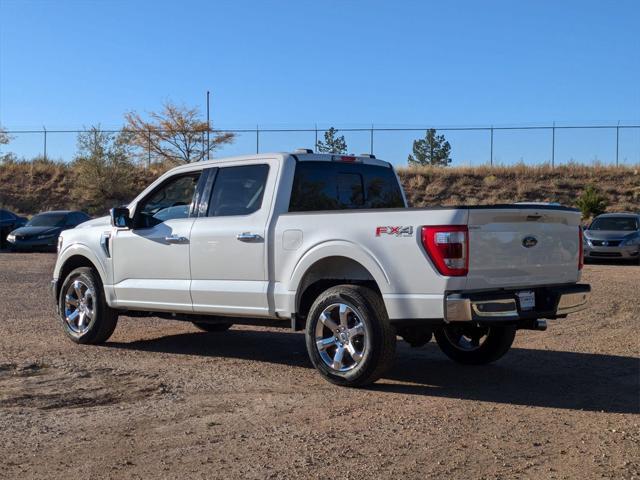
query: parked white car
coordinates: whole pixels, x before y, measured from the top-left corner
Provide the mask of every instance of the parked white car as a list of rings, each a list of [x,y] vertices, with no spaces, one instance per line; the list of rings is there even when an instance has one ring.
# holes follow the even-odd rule
[[[184,165],[165,173],[126,207],[113,209],[111,215],[62,233],[51,287],[64,331],[75,343],[104,343],[113,332],[120,312],[130,316],[151,315],[191,321],[205,331],[224,331],[234,323],[280,325],[306,331],[307,350],[314,365],[329,382],[357,386],[375,381],[392,365],[398,334],[415,347],[427,343],[433,335],[446,355],[463,364],[483,364],[496,360],[508,352],[517,329],[546,329],[545,319],[560,318],[585,307],[590,286],[579,283],[582,264],[582,237],[579,211],[555,205],[513,205],[409,209],[393,166],[372,156],[317,154],[306,151],[238,157]]]

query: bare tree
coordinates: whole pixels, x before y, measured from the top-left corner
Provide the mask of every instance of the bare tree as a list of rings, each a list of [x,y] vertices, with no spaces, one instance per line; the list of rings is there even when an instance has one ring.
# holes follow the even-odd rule
[[[152,112],[148,114],[149,120],[144,120],[141,115],[134,111],[125,114],[126,125],[124,129],[129,137],[129,142],[144,153],[139,152],[141,156],[150,152],[152,158],[156,161],[175,163],[189,163],[202,160],[207,158],[207,153],[215,150],[222,145],[232,143],[235,137],[234,133],[225,133],[213,132],[207,124],[206,120],[201,120],[199,109],[176,105],[167,101],[160,112]],[[208,130],[211,138],[208,147],[206,137]]]
[[[127,144],[126,134],[120,133],[116,134],[103,131],[98,124],[78,134],[77,139],[78,152],[72,164],[75,184],[79,187],[73,190],[72,197],[92,214],[104,213],[108,208],[129,202],[135,194],[136,189],[134,175],[135,166],[130,161],[130,148]]]
[[[0,127],[0,146],[9,144],[13,138],[6,131],[1,125]],[[8,161],[15,158],[15,157],[12,153],[8,153],[4,154],[0,151],[0,162]]]
[[[8,134],[5,129],[1,126],[0,127],[0,145],[5,145],[9,143],[12,139]]]

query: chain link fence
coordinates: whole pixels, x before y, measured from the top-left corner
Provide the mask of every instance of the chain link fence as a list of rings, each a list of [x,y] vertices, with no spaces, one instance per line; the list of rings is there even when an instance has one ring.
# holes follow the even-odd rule
[[[434,128],[438,134],[443,134],[451,145],[452,166],[525,164],[532,165],[548,164],[553,167],[565,163],[620,165],[640,165],[640,125],[630,124],[600,125],[552,125],[529,126],[434,127],[383,127],[377,126],[337,128],[337,134],[345,137],[349,153],[362,153],[373,154],[400,166],[406,164],[414,140],[423,138],[427,129]],[[274,151],[291,151],[297,148],[315,148],[319,139],[323,141],[327,126],[308,128],[256,128],[232,129],[213,129],[211,133],[232,133],[236,136],[232,144],[223,146],[213,152],[212,157],[217,157]],[[11,140],[8,145],[0,145],[0,156],[10,153],[18,158],[29,159],[40,157],[55,161],[69,161],[75,158],[77,135],[87,130],[51,130],[44,127],[40,130],[6,130]],[[122,130],[104,130],[104,132],[117,133]],[[206,142],[206,135],[202,133],[202,141]]]

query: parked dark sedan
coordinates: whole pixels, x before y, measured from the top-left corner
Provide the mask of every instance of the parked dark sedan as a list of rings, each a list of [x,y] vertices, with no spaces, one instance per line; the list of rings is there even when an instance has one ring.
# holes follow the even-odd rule
[[[76,211],[49,211],[51,212],[40,213],[31,218],[24,226],[12,231],[7,237],[7,241],[13,250],[34,250],[38,249],[49,250],[56,250],[59,235],[64,230],[72,228],[90,219],[88,215],[82,212]]]
[[[4,209],[0,209],[0,248],[4,248],[8,246],[7,243],[6,238],[9,233],[18,228],[25,225],[27,223],[27,219],[23,217],[17,215],[9,211]]]
[[[640,262],[640,214],[626,213],[612,213],[597,216],[584,232],[584,260],[593,259],[628,260]]]

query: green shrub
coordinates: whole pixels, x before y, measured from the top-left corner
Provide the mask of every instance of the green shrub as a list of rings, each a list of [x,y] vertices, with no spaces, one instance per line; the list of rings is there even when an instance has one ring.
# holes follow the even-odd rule
[[[606,198],[592,185],[588,185],[576,201],[577,206],[581,211],[584,218],[594,217],[605,212],[607,205]]]

